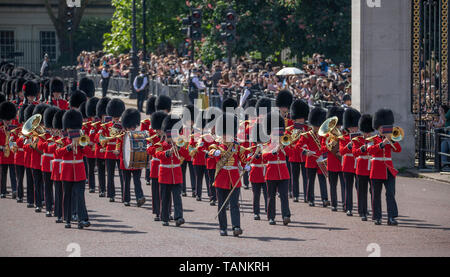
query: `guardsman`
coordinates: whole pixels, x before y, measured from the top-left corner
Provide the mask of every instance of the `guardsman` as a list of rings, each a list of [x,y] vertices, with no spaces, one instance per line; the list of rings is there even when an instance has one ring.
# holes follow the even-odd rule
[[[93,126],[94,131],[95,135],[93,142],[95,143],[95,152],[97,164],[98,172],[99,193],[99,197],[105,197],[106,187],[106,176],[105,172],[106,168],[105,161],[105,147],[99,142],[100,135],[107,137],[107,129],[106,124],[112,119],[106,115],[106,108],[108,103],[111,99],[107,97],[101,99],[97,102],[96,109],[96,116],[98,120]]]
[[[83,120],[82,129],[81,128],[82,135],[86,135],[88,136],[90,125],[90,123],[86,113],[86,107],[87,101],[86,101],[82,103],[78,109],[82,115]],[[86,174],[87,178],[88,180],[89,178],[88,166],[87,161],[87,157],[86,153],[91,152],[91,148],[87,146],[84,150],[85,150],[85,155],[83,158],[85,165]],[[89,186],[89,193],[94,193],[95,191],[95,185],[93,188]],[[86,181],[88,185],[89,185],[89,181],[87,180]]]
[[[15,104],[19,106],[19,107],[24,104],[25,97],[24,94],[23,85],[26,81],[24,78],[18,77],[15,82],[11,84],[11,92],[12,90],[14,95],[15,93]]]
[[[210,193],[210,206],[215,206],[217,201],[217,195],[215,187],[213,186],[214,182],[215,173],[217,162],[214,156],[209,156],[209,151],[207,151],[206,156],[206,169],[207,173],[206,175],[208,190]],[[212,127],[209,134],[204,137],[205,141],[207,142],[208,146],[215,143],[215,126]],[[220,112],[221,111],[217,107],[213,107],[210,109],[215,109],[218,113],[213,113],[207,120],[207,124],[212,123]]]
[[[111,139],[106,142],[106,150],[105,155],[107,175],[107,191],[110,202],[114,202],[115,194],[114,174],[116,166],[119,172],[120,182],[122,191],[123,187],[123,179],[122,172],[120,169],[120,150],[116,149],[116,139]],[[112,121],[107,125],[108,128],[105,134],[108,137],[112,136],[111,132],[112,128],[121,130],[120,118],[125,109],[125,104],[122,99],[117,98],[113,98],[108,104],[106,110],[108,116],[112,117]]]
[[[0,180],[1,188],[0,197],[5,199],[6,195],[7,175],[9,169],[11,176],[14,176],[15,171],[14,166],[14,154],[11,149],[10,142],[11,138],[13,138],[10,132],[18,126],[12,123],[14,122],[17,114],[17,110],[16,105],[8,101],[5,101],[0,104],[0,120],[2,120],[2,125],[0,129],[0,147],[1,151],[0,156],[1,171]],[[16,198],[17,193],[16,190],[16,180],[13,181],[15,182],[11,182],[11,186],[13,199]]]
[[[155,107],[156,97],[152,95],[151,97],[147,99],[146,104],[146,115],[150,117],[155,111]],[[141,121],[140,130],[141,131],[147,131],[149,136],[150,137],[154,135],[155,134],[151,128],[151,125],[150,118]],[[146,185],[150,187],[150,161],[151,157],[147,155],[148,159],[147,164],[145,171],[145,175]]]
[[[152,211],[155,216],[154,221],[160,221],[161,210],[160,187],[158,181],[159,170],[159,166],[160,160],[157,158],[155,156],[162,146],[162,138],[164,134],[162,130],[162,122],[167,115],[168,114],[162,111],[158,111],[153,113],[151,117],[151,128],[155,131],[155,135],[149,138],[149,142],[147,152],[151,156],[152,156],[150,173],[152,192]]]
[[[49,81],[50,99],[49,104],[57,107],[63,110],[68,110],[69,108],[69,104],[67,100],[63,99],[64,91],[64,84],[62,79],[58,77],[54,77]]]
[[[45,139],[39,140],[37,147],[38,147],[38,151],[42,152],[41,159],[41,169],[43,176],[44,190],[46,210],[46,216],[51,218],[52,214],[54,201],[53,188],[53,182],[51,178],[51,173],[52,167],[51,163],[54,158],[54,153],[48,149],[56,143],[48,140],[52,137],[54,132],[53,125],[53,120],[54,116],[60,109],[54,106],[50,106],[45,110],[43,118],[44,125],[49,133],[45,134]]]
[[[95,193],[95,186],[96,188],[95,179],[95,166],[97,161],[95,137],[98,129],[99,131],[101,119],[96,117],[96,107],[100,99],[96,97],[91,97],[86,103],[85,111],[88,118],[88,122],[83,127],[86,135],[89,136],[89,144],[86,148],[86,155],[88,167],[88,173],[93,173],[88,175],[88,181],[90,192],[93,190]],[[102,188],[99,185],[99,194],[105,191],[100,189]]]
[[[181,120],[178,116],[173,115],[169,115],[164,118],[161,129],[165,132],[165,141],[161,142],[162,146],[156,153],[154,156],[160,160],[158,184],[160,184],[161,194],[161,218],[163,226],[168,226],[169,222],[171,197],[173,198],[175,224],[178,227],[185,223],[183,216],[182,200],[181,193],[182,180],[181,159],[188,156],[189,152],[183,147],[179,148],[175,143],[173,139],[179,135],[179,129],[173,127]]]
[[[18,122],[18,126],[16,130],[13,134],[15,144],[13,148],[14,150],[14,161],[16,174],[17,184],[17,202],[22,204],[24,194],[23,181],[25,172],[25,168],[24,166],[25,162],[24,155],[25,155],[23,147],[24,145],[24,141],[25,137],[21,134],[22,126],[25,121],[24,111],[28,105],[26,104],[20,107],[19,111]]]
[[[35,200],[35,192],[34,183],[32,171],[31,160],[31,153],[32,149],[26,146],[30,144],[33,138],[28,136],[29,137],[24,137],[23,143],[24,155],[24,164],[27,181],[27,208],[33,208]],[[33,104],[26,104],[26,103],[22,106],[26,106],[24,113],[24,123],[31,117],[36,106]]]
[[[362,135],[353,139],[352,152],[356,161],[356,177],[358,198],[358,212],[360,216],[362,221],[367,221],[368,210],[367,201],[368,186],[370,179],[370,170],[369,165],[370,155],[368,155],[367,150],[368,146],[371,142],[367,141],[366,138],[369,138],[373,132],[372,121],[372,116],[369,114],[363,114],[360,119],[358,125],[359,125],[359,129]]]
[[[193,125],[194,127],[195,120],[194,115],[195,117],[195,110],[194,105],[190,104],[185,107],[182,119],[183,125],[182,135],[187,139],[188,143],[186,146],[187,150],[189,147],[189,145],[193,144],[195,140],[193,136],[191,136],[194,132]],[[192,193],[193,191],[194,193],[196,184],[195,173],[194,168],[192,162],[192,157],[190,156],[186,157],[181,165],[183,178],[182,196],[187,196],[186,181],[186,169],[189,168],[190,180]]]
[[[347,108],[344,113],[344,124],[343,126],[346,132],[343,139],[339,143],[339,151],[343,158],[342,168],[344,176],[346,187],[346,196],[345,207],[347,216],[352,216],[353,204],[353,185],[355,180],[356,164],[355,159],[352,152],[352,137],[356,136],[358,131],[358,124],[361,114],[356,110],[352,108]]]
[[[123,136],[117,140],[117,144],[121,152],[120,155],[120,169],[122,170],[123,178],[124,178],[123,201],[125,206],[130,206],[130,187],[131,179],[133,176],[134,187],[135,195],[136,193],[137,206],[140,207],[144,204],[146,200],[144,196],[141,184],[141,177],[142,169],[126,169],[123,160]],[[140,124],[140,114],[137,109],[129,108],[124,111],[121,117],[122,126],[125,132],[131,131],[135,131]]]
[[[78,84],[78,89],[82,91],[86,94],[88,100],[94,97],[95,95],[95,85],[93,80],[88,78],[89,77],[84,77],[82,78],[81,78]]]
[[[39,92],[39,88],[37,83],[31,80],[29,80],[22,84],[22,89],[24,97],[24,103],[36,105],[37,105],[41,102],[35,100],[37,97]]]
[[[371,161],[371,166],[370,177],[372,185],[372,203],[373,213],[372,218],[375,222],[375,225],[381,225],[382,212],[381,199],[382,186],[384,184],[386,191],[386,197],[388,217],[388,225],[397,225],[398,223],[395,218],[398,217],[398,210],[395,198],[395,178],[398,172],[394,167],[391,156],[392,152],[401,152],[401,145],[397,142],[393,142],[389,139],[392,133],[392,126],[394,123],[394,116],[392,110],[386,109],[380,109],[375,114],[373,118],[373,128],[378,131],[379,135],[373,139],[373,145],[368,147],[368,153],[372,156]]]
[[[195,127],[201,131],[195,134],[194,138],[195,140],[188,145],[193,149],[190,151],[190,155],[192,158],[192,162],[194,167],[196,179],[196,183],[195,194],[197,201],[201,201],[203,185],[203,180],[204,178],[207,185],[206,167],[206,155],[208,151],[209,143],[205,140],[203,131],[206,126],[206,120],[204,117],[205,111],[200,111],[196,119]],[[210,196],[209,189],[207,186],[208,195]],[[194,191],[193,196],[194,198]]]
[[[303,189],[305,196],[305,202],[306,200],[306,192],[307,182],[305,162],[306,162],[306,157],[302,154],[297,152],[296,145],[298,141],[293,141],[290,145],[285,148],[285,150],[288,156],[291,167],[292,179],[292,187],[294,202],[298,202],[300,194],[299,180],[300,176],[300,172],[302,172]],[[305,123],[306,119],[308,118],[309,112],[309,105],[302,100],[297,100],[292,103],[290,110],[292,119],[294,123],[291,133],[292,137],[298,136],[298,134],[306,132],[309,129]]]
[[[336,151],[330,151],[326,146],[326,139],[323,146],[327,151],[327,163],[328,177],[330,189],[331,203],[331,210],[336,213],[338,204],[337,195],[337,184],[339,179],[341,187],[341,201],[343,205],[344,212],[346,212],[345,207],[345,187],[344,176],[342,170],[342,156],[339,151],[339,141],[335,141],[335,147]],[[341,130],[343,123],[343,119],[344,109],[340,107],[333,106],[328,108],[327,119],[337,116],[338,120],[336,127],[339,130]]]
[[[319,136],[318,133],[319,128],[326,119],[326,112],[323,108],[316,107],[310,111],[308,120],[312,128],[308,133],[300,138],[297,144],[298,149],[306,156],[306,162],[305,166],[307,170],[308,182],[307,195],[308,201],[310,206],[315,206],[315,196],[314,192],[316,173],[319,181],[322,203],[325,208],[328,201],[328,196],[326,182],[326,166],[321,162],[326,159],[322,156],[326,152],[322,146],[324,138]],[[306,145],[306,148],[303,146]]]
[[[241,151],[240,147],[236,141],[236,137],[238,126],[238,121],[236,115],[229,113],[225,113],[217,119],[215,127],[217,135],[223,139],[221,145],[211,145],[210,156],[215,156],[217,161],[217,165],[214,184],[217,193],[219,214],[218,215],[220,231],[220,236],[227,236],[227,219],[225,206],[229,203],[230,209],[232,227],[234,236],[240,236],[243,232],[240,225],[239,199],[241,184],[240,176],[238,166],[244,164],[239,155]],[[228,202],[226,204],[225,201],[229,196]],[[245,169],[249,170],[250,168]]]
[[[63,182],[64,192],[64,212],[66,220],[65,228],[71,228],[71,223],[72,203],[71,199],[73,190],[77,191],[76,192],[78,223],[78,228],[81,229],[90,226],[84,195],[86,178],[83,159],[84,153],[83,148],[79,143],[79,139],[81,134],[82,120],[82,116],[80,112],[76,110],[68,110],[63,117],[63,128],[68,133],[68,137],[63,140],[64,146],[56,150],[55,154],[62,157],[61,166],[61,181]]]
[[[76,90],[72,92],[69,99],[69,105],[70,109],[76,109],[78,110],[82,103],[87,101],[87,97],[85,93],[83,91],[79,90]]]

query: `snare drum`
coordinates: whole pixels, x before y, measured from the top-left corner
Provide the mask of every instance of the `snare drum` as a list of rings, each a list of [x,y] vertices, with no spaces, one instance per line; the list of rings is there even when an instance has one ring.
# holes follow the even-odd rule
[[[146,138],[148,138],[148,133],[145,131],[130,131],[125,134],[123,142],[123,159],[124,165],[126,169],[141,169],[146,167],[148,153],[146,152],[147,148],[147,143]]]

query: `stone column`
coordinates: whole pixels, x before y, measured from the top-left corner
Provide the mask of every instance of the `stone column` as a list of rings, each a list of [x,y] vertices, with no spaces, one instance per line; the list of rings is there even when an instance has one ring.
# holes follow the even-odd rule
[[[379,108],[388,108],[393,110],[395,118],[395,126],[401,126],[405,131],[405,139],[400,143],[403,149],[401,153],[393,155],[394,164],[397,169],[404,167],[413,167],[415,159],[414,120],[411,111],[411,0],[352,0],[352,105],[363,113],[374,114]]]

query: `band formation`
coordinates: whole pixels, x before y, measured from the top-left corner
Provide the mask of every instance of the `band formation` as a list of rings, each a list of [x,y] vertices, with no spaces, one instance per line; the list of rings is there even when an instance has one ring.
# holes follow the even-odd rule
[[[190,178],[192,197],[202,201],[203,184],[205,182],[211,206],[217,206],[220,235],[227,236],[227,211],[230,211],[233,236],[240,236],[243,232],[240,221],[239,196],[242,182],[245,189],[252,187],[254,220],[260,220],[262,194],[264,208],[269,224],[276,225],[276,198],[281,200],[282,223],[287,226],[291,220],[289,199],[299,203],[300,193],[300,174],[302,178],[303,201],[311,206],[315,205],[315,179],[319,181],[321,205],[328,207],[334,212],[338,211],[338,197],[343,202],[342,211],[351,217],[355,208],[363,221],[367,221],[369,194],[372,211],[371,217],[376,225],[382,224],[381,192],[384,184],[386,194],[388,225],[397,225],[398,212],[395,197],[395,180],[397,173],[391,158],[392,152],[401,152],[400,140],[405,136],[401,127],[394,127],[394,116],[392,110],[380,109],[374,115],[364,114],[350,107],[311,107],[301,100],[295,100],[289,91],[283,90],[277,94],[275,108],[269,98],[251,99],[247,105],[255,108],[256,113],[245,120],[239,120],[234,111],[238,105],[236,100],[229,98],[224,101],[221,116],[207,118],[204,111],[198,110],[192,105],[186,106],[182,118],[171,113],[171,99],[166,96],[152,96],[147,100],[146,119],[142,120],[138,110],[125,107],[125,103],[117,98],[96,98],[94,82],[86,77],[79,80],[77,88],[66,94],[63,81],[59,78],[40,78],[24,69],[10,64],[3,64],[0,69],[1,88],[0,101],[0,130],[1,198],[6,198],[8,171],[12,198],[21,204],[26,198],[27,208],[34,208],[38,214],[45,207],[47,217],[56,216],[56,223],[65,223],[65,228],[71,228],[71,222],[81,229],[90,226],[85,200],[85,188],[114,203],[116,191],[115,170],[119,175],[122,201],[125,206],[131,206],[130,182],[132,178],[138,208],[146,202],[141,185],[141,174],[144,169],[146,184],[151,186],[151,202],[154,219],[167,227],[172,220],[177,227],[184,224],[182,197],[187,197],[186,178]],[[357,207],[353,207],[354,186],[357,194]],[[216,123],[211,130],[206,127],[213,119]],[[338,196],[338,181],[342,192]],[[279,118],[275,125],[273,118]],[[188,167],[190,175],[186,177]]]

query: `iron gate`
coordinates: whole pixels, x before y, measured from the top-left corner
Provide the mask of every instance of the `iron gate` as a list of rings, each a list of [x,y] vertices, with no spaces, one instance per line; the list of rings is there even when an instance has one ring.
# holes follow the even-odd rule
[[[425,168],[428,161],[435,162],[435,153],[439,151],[440,146],[436,144],[434,128],[439,116],[439,107],[444,104],[448,106],[450,97],[448,86],[449,73],[448,68],[448,0],[412,0],[412,59],[411,108],[412,112],[415,116],[416,130],[416,156],[419,168]]]

